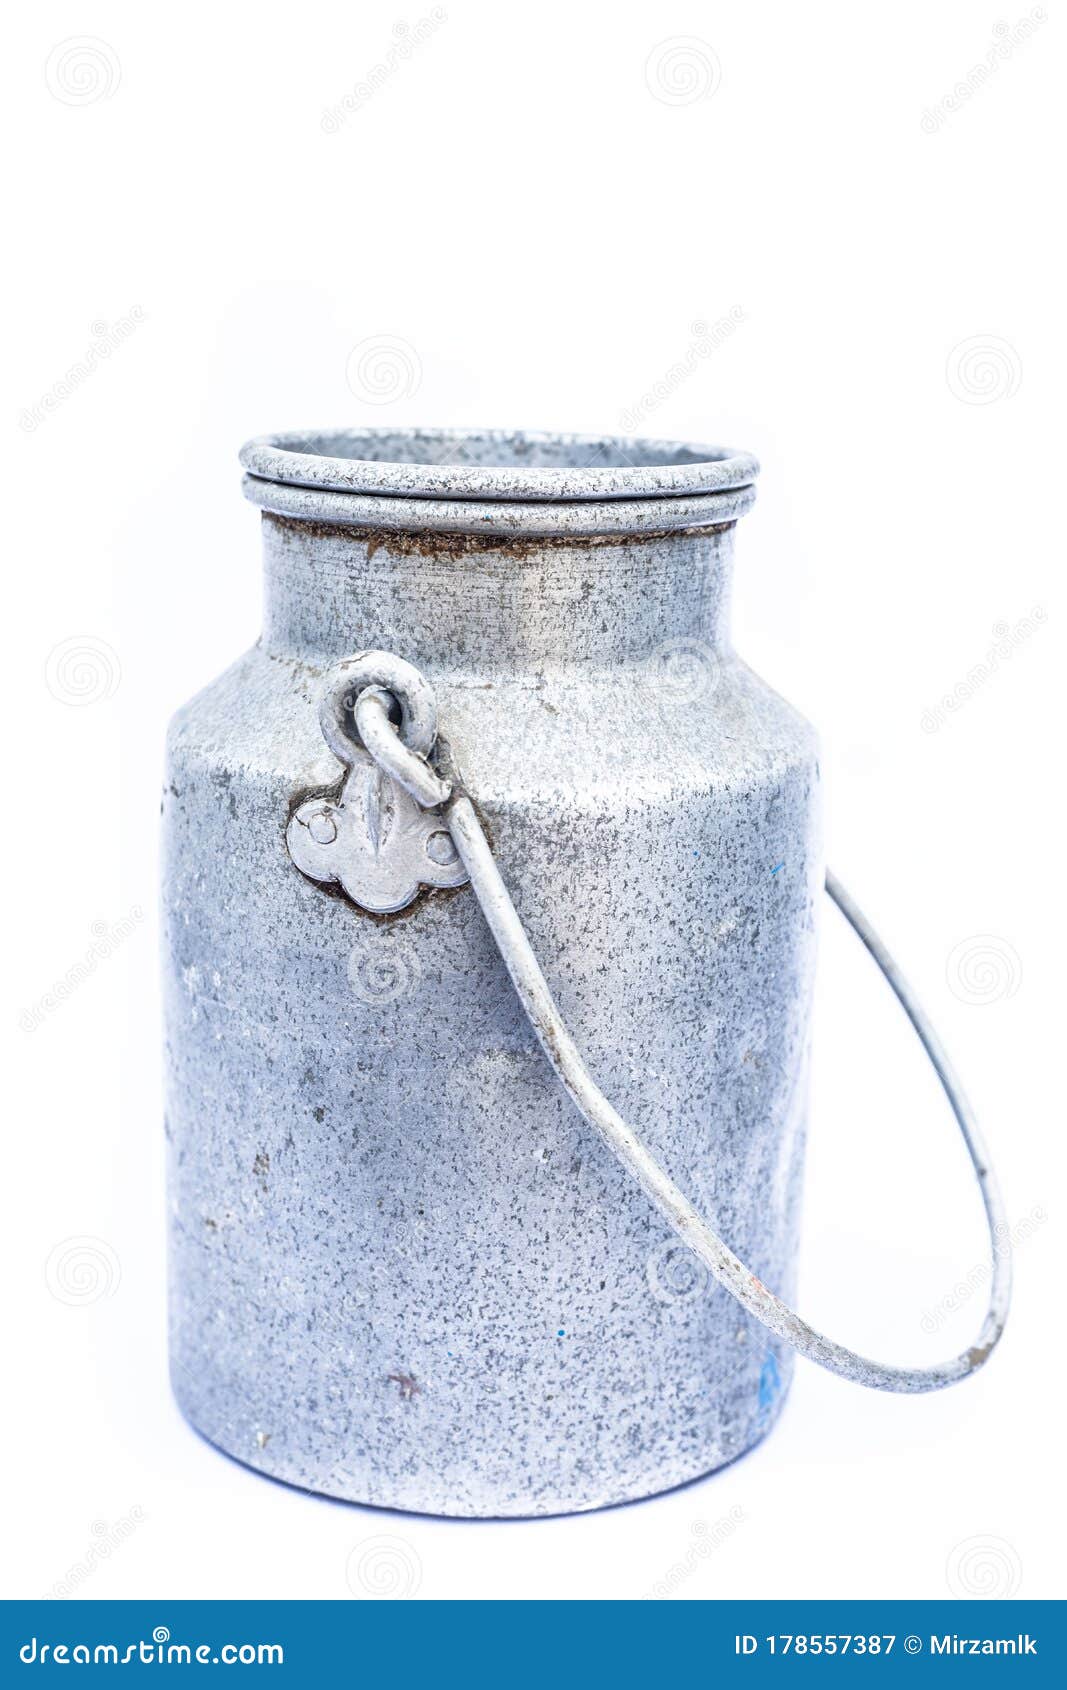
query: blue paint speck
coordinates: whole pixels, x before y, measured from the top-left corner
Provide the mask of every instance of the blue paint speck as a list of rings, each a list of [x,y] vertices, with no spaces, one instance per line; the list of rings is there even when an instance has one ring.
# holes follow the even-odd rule
[[[758,1409],[756,1419],[757,1429],[765,1426],[780,1394],[782,1385],[778,1364],[773,1353],[768,1353],[761,1369],[758,1392]]]
[[[775,875],[785,866],[784,863],[779,863],[771,872],[772,876]]]
[[[562,1337],[565,1336],[565,1329],[558,1329],[557,1334],[558,1337]]]

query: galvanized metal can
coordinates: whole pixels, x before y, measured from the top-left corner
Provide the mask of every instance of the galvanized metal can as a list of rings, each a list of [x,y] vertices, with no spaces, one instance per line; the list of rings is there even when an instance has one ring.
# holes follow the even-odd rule
[[[175,716],[169,736],[163,810],[171,1350],[174,1388],[188,1420],[221,1449],[277,1479],[363,1503],[452,1515],[526,1516],[588,1509],[660,1492],[732,1461],[771,1428],[790,1380],[792,1353],[706,1275],[572,1106],[547,1067],[474,898],[439,849],[441,874],[394,914],[358,908],[341,885],[316,883],[292,860],[290,818],[313,799],[337,793],[344,770],[319,729],[320,692],[335,663],[368,647],[396,653],[433,679],[443,756],[475,803],[524,924],[590,1069],[658,1159],[761,1280],[789,1296],[797,1245],[816,902],[823,880],[814,731],[733,653],[727,613],[736,521],[751,504],[756,466],[748,455],[663,443],[456,431],[278,436],[245,448],[246,493],[261,508],[267,595],[262,640]],[[381,802],[370,794],[367,826],[381,830]]]

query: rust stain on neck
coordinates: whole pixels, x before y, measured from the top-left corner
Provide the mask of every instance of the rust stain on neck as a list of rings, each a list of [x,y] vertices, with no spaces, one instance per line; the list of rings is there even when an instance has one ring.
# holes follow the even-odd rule
[[[679,529],[591,535],[554,535],[519,537],[503,532],[454,532],[408,529],[386,529],[327,522],[263,512],[263,523],[305,538],[332,538],[365,545],[369,559],[381,548],[398,557],[455,558],[487,554],[519,560],[547,551],[585,551],[592,548],[635,548],[668,539],[697,538],[720,534],[735,526],[734,521]]]

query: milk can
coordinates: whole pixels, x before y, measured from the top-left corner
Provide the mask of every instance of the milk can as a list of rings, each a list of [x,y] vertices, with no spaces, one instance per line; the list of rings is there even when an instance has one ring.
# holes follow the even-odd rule
[[[812,982],[824,871],[814,730],[732,652],[728,614],[735,525],[754,500],[755,461],[746,453],[662,442],[415,429],[271,436],[244,448],[245,493],[261,510],[266,598],[262,639],[173,719],[162,808],[172,1378],[183,1413],[212,1443],[263,1473],[336,1498],[454,1516],[525,1516],[584,1510],[658,1493],[729,1463],[771,1429],[790,1385],[794,1348],[858,1381],[904,1391],[929,1389],[974,1371],[999,1337],[1007,1305],[1007,1252],[996,1190],[958,1082],[891,960],[840,887],[828,887],[893,983],[936,1065],[974,1160],[995,1241],[991,1308],[975,1346],[940,1369],[879,1366],[817,1335],[791,1309],[800,1215]]]

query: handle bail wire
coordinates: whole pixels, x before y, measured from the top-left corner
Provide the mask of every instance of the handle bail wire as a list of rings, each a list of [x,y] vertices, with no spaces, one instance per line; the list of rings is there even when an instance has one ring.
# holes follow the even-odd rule
[[[827,870],[825,889],[876,963],[900,1003],[933,1066],[963,1137],[979,1186],[990,1233],[992,1269],[988,1310],[973,1345],[940,1364],[909,1368],[877,1362],[834,1341],[810,1325],[750,1271],[709,1226],[595,1084],[559,1012],[469,798],[440,778],[425,760],[433,744],[410,747],[400,735],[412,715],[412,702],[405,695],[410,676],[418,683],[415,694],[424,713],[433,692],[419,672],[393,658],[389,690],[401,708],[401,731],[394,726],[382,692],[381,668],[354,702],[354,718],[367,752],[425,808],[443,806],[442,815],[529,1022],[553,1070],[585,1120],[598,1133],[677,1235],[748,1313],[806,1357],[831,1372],[865,1386],[904,1394],[937,1390],[971,1375],[985,1363],[1004,1332],[1011,1296],[1010,1234],[1001,1195],[973,1111],[939,1038],[886,946],[836,876]]]

